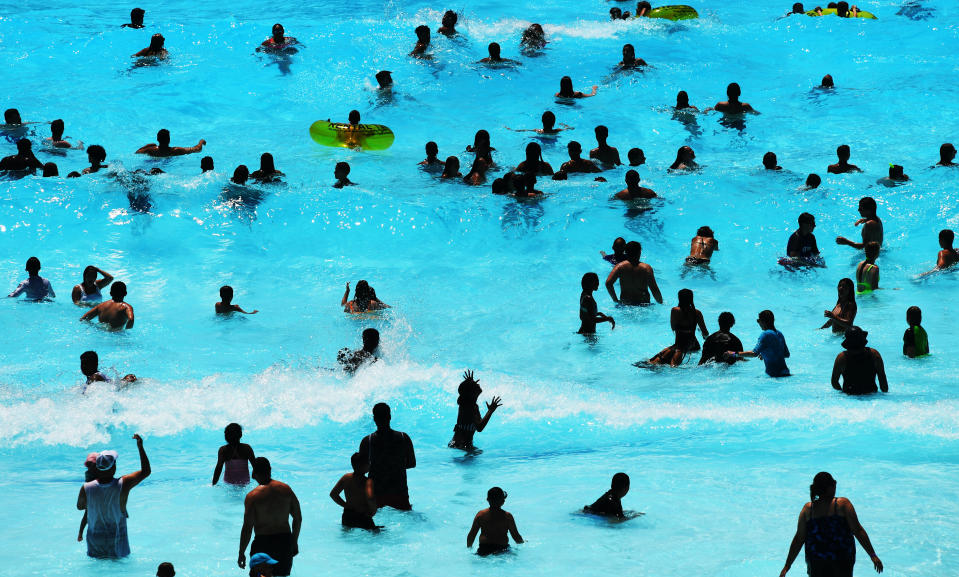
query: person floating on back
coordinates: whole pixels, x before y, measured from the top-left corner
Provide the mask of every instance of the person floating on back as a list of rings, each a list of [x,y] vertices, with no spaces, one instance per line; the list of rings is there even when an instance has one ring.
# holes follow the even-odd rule
[[[757,321],[762,331],[752,351],[742,351],[734,354],[732,358],[741,357],[759,357],[764,361],[766,374],[772,377],[780,377],[791,376],[784,359],[791,357],[783,335],[775,328],[773,312],[769,310],[764,310],[759,313]]]
[[[232,303],[234,292],[232,287],[228,285],[223,285],[219,291],[221,301],[215,304],[215,310],[216,314],[230,314],[236,312],[244,314],[256,314],[260,311],[256,310],[248,312],[243,309],[238,305]]]
[[[376,354],[380,340],[380,335],[378,330],[374,328],[366,328],[362,334],[362,348],[355,350],[344,348],[339,351],[337,355],[337,360],[343,368],[343,370],[349,374],[355,373],[361,366],[375,362],[377,359]]]
[[[216,485],[225,467],[223,478],[224,482],[233,485],[246,485],[251,480],[248,465],[252,466],[255,460],[255,455],[251,446],[240,442],[242,435],[242,427],[237,423],[231,423],[224,429],[224,436],[226,444],[219,448],[217,460],[211,485]]]
[[[469,452],[474,451],[473,438],[476,432],[480,432],[484,430],[496,409],[502,405],[500,397],[494,396],[490,402],[486,403],[487,409],[486,415],[481,417],[478,405],[478,399],[482,391],[478,379],[474,379],[473,372],[468,369],[464,374],[464,379],[458,387],[458,397],[457,401],[458,409],[457,420],[454,426],[454,436],[448,444],[450,448],[462,449]]]
[[[584,507],[583,511],[586,513],[597,515],[622,519],[625,517],[622,505],[621,500],[628,492],[630,487],[630,478],[625,472],[618,472],[612,477],[611,488],[592,504]]]
[[[7,298],[15,298],[22,294],[26,294],[26,300],[37,302],[51,300],[56,297],[49,280],[38,275],[41,268],[41,263],[37,257],[33,256],[26,261],[25,269],[28,273],[28,279],[20,283],[14,291],[9,294]]]
[[[166,157],[177,156],[200,152],[206,143],[202,138],[195,147],[170,147],[170,132],[166,129],[161,129],[157,134],[157,144],[152,143],[142,146],[134,153],[139,154],[145,154],[152,157]]]
[[[467,547],[471,548],[476,537],[479,532],[479,544],[477,554],[483,556],[506,552],[509,548],[508,533],[517,544],[523,543],[523,539],[518,532],[513,515],[502,509],[508,494],[499,487],[493,487],[488,491],[487,498],[489,508],[481,510],[476,514],[471,528],[467,536]]]
[[[908,327],[903,336],[903,354],[910,358],[914,358],[928,355],[930,351],[929,346],[927,333],[921,325],[922,317],[922,310],[917,306],[912,306],[907,309],[906,316]]]
[[[372,520],[377,510],[373,489],[373,481],[366,476],[369,469],[369,463],[363,459],[359,453],[354,453],[351,457],[352,472],[343,475],[334,486],[330,492],[330,496],[333,501],[343,508],[341,519],[341,526],[371,530],[379,529]],[[340,493],[345,494],[345,499],[341,497]]]
[[[97,317],[100,323],[108,324],[112,329],[131,329],[134,325],[134,314],[133,307],[124,301],[127,291],[125,283],[117,281],[110,288],[111,300],[103,302],[93,307],[80,318],[81,322]]]

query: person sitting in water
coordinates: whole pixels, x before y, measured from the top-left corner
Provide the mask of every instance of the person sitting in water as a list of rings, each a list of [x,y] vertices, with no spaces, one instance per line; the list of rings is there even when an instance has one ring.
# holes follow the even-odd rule
[[[212,172],[214,169],[214,164],[212,156],[205,156],[201,158],[200,168],[201,166],[201,173]]]
[[[359,453],[354,453],[351,457],[352,472],[344,474],[337,482],[331,490],[329,494],[332,500],[343,509],[341,517],[341,525],[345,527],[375,530],[379,529],[372,520],[377,510],[372,480],[366,476],[369,470],[369,463],[365,461]],[[345,500],[340,496],[341,492],[345,496]]]
[[[891,164],[888,172],[888,176],[878,179],[876,183],[889,187],[894,187],[910,180],[909,176],[905,174],[902,166],[900,165]]]
[[[537,129],[513,129],[506,127],[509,130],[517,132],[534,132],[540,135],[547,136],[553,136],[564,130],[573,130],[573,128],[564,123],[560,123],[561,128],[555,128],[556,118],[553,112],[547,110],[542,115],[541,120],[544,127]]]
[[[228,285],[224,285],[219,290],[221,301],[215,304],[215,314],[230,314],[237,312],[244,314],[256,314],[260,311],[256,310],[248,312],[243,309],[238,305],[232,303],[234,295],[234,291],[232,287]]]
[[[943,166],[952,167],[957,165],[954,161],[956,154],[956,149],[954,145],[950,143],[945,143],[940,146],[940,159],[935,166]]]
[[[618,472],[612,477],[610,490],[606,492],[598,499],[593,504],[585,506],[583,510],[584,513],[621,519],[625,517],[622,505],[621,500],[628,493],[630,486],[630,478],[625,472]]]
[[[596,160],[606,166],[615,166],[622,165],[619,154],[617,149],[607,144],[607,140],[609,132],[607,127],[599,124],[594,130],[598,146],[590,151],[589,157]]]
[[[112,382],[111,379],[99,372],[99,360],[96,351],[86,351],[80,355],[80,367],[81,373],[86,377],[86,386],[96,382]],[[121,382],[131,383],[137,381],[137,377],[133,374],[127,374],[121,378]]]
[[[635,68],[643,66],[648,66],[648,64],[644,59],[635,57],[635,49],[633,45],[626,43],[622,49],[622,59],[617,66],[621,69],[626,69]]]
[[[875,263],[880,251],[880,247],[878,243],[874,242],[867,242],[865,249],[865,259],[858,264],[856,270],[856,292],[859,294],[867,294],[879,289],[879,267]]]
[[[233,485],[245,485],[249,483],[250,477],[248,465],[252,468],[255,458],[254,451],[250,445],[240,442],[243,433],[241,425],[237,423],[229,423],[224,430],[224,436],[226,443],[218,449],[217,461],[212,478],[212,485],[216,485],[220,478],[221,472],[225,471],[223,478],[224,482]]]
[[[827,172],[833,174],[840,174],[854,172],[863,172],[859,167],[848,162],[851,155],[851,151],[849,146],[845,144],[838,146],[836,151],[838,159],[838,162],[827,167]]]
[[[127,291],[126,284],[118,280],[110,288],[111,300],[96,305],[81,316],[80,321],[87,321],[97,316],[99,322],[110,325],[113,329],[132,328],[134,324],[134,314],[133,307],[124,301]]]
[[[441,27],[437,29],[437,32],[448,37],[452,37],[458,34],[458,31],[454,28],[458,20],[458,15],[452,10],[448,10],[444,12],[441,21]]]
[[[426,142],[425,148],[426,158],[417,164],[425,170],[442,170],[445,164],[445,162],[437,157],[438,155],[438,147],[437,143],[433,141]]]
[[[574,90],[572,80],[568,75],[561,78],[560,85],[560,91],[555,94],[556,98],[574,99],[585,98],[595,96],[597,92],[598,86],[594,85],[592,88],[592,92],[588,94]]]
[[[811,213],[804,212],[799,215],[798,222],[799,228],[790,237],[788,241],[786,250],[788,258],[797,259],[807,263],[812,263],[818,260],[820,254],[813,231],[815,228],[815,218]]]
[[[16,142],[17,150],[17,154],[5,157],[0,160],[0,171],[9,171],[27,173],[31,174],[38,170],[42,170],[43,164],[34,154],[32,150],[32,144],[30,139],[22,138]]]
[[[764,170],[777,171],[781,171],[782,167],[777,164],[777,158],[775,153],[770,151],[764,154],[762,161],[763,166]]]
[[[83,144],[80,140],[75,146],[64,138],[63,135],[65,129],[65,125],[63,119],[56,119],[51,122],[51,137],[44,139],[44,142],[55,148],[74,149],[83,150]]]
[[[707,108],[705,111],[715,110],[724,114],[737,114],[750,113],[759,114],[749,103],[741,102],[739,98],[741,94],[741,89],[737,82],[728,84],[726,92],[729,100],[718,102],[711,108]]]
[[[281,177],[285,176],[283,172],[279,171],[275,168],[273,155],[269,153],[262,153],[260,160],[260,168],[249,175],[249,178],[259,183],[269,183],[278,181]]]
[[[626,172],[625,177],[626,188],[616,193],[615,198],[623,200],[648,199],[657,197],[657,194],[651,189],[639,186],[640,178],[639,173],[632,169]]]
[[[517,544],[523,543],[523,539],[518,532],[513,515],[502,509],[508,494],[499,487],[494,487],[488,490],[487,499],[490,508],[481,510],[476,514],[471,528],[467,536],[467,547],[471,548],[476,537],[479,532],[479,545],[477,554],[481,556],[501,553],[509,550],[509,540],[506,533],[509,533]]]
[[[352,350],[348,348],[344,348],[337,352],[337,361],[348,374],[353,374],[361,366],[365,364],[371,364],[377,360],[376,354],[380,340],[380,335],[377,329],[373,328],[367,328],[362,333],[362,347],[356,350]]]
[[[678,149],[676,158],[670,166],[668,170],[675,171],[689,171],[699,169],[699,164],[695,162],[695,153],[690,146],[683,146]]]
[[[544,48],[548,43],[546,39],[545,32],[541,25],[537,23],[533,23],[523,31],[520,42],[521,49],[525,52],[530,53]]]
[[[605,283],[608,293],[614,302],[629,305],[650,305],[650,293],[660,305],[664,302],[656,281],[652,267],[645,263],[640,262],[642,248],[640,243],[636,241],[629,241],[626,246],[624,252],[626,260],[614,266]],[[619,279],[621,293],[618,298],[615,292],[615,283]]]
[[[375,73],[375,78],[378,84],[378,89],[382,91],[388,91],[392,90],[393,84],[393,80],[391,76],[391,71],[386,70],[382,70]]]
[[[481,417],[478,405],[478,399],[482,391],[478,379],[474,379],[473,371],[468,370],[464,372],[464,378],[458,388],[458,412],[452,440],[448,443],[448,447],[470,451],[474,451],[473,438],[476,432],[482,432],[485,428],[496,409],[502,405],[500,397],[494,396],[491,401],[486,403],[487,410],[485,416]]]
[[[48,162],[43,165],[42,177],[55,177],[59,176],[58,168],[56,164],[52,162]]]
[[[833,333],[843,333],[853,325],[857,312],[857,305],[855,299],[855,290],[853,280],[848,278],[844,278],[839,281],[837,288],[838,295],[836,304],[833,309],[824,311],[824,316],[828,319],[820,329],[832,328]]]
[[[702,365],[711,362],[732,364],[739,360],[746,360],[729,353],[743,350],[742,342],[730,332],[735,323],[735,318],[731,312],[722,312],[718,318],[719,330],[709,335],[704,341],[702,347],[702,354],[698,364]]]
[[[677,93],[675,106],[672,108],[676,112],[695,112],[699,109],[689,103],[689,97],[687,91],[682,90]]]
[[[807,177],[804,184],[805,190],[810,190],[815,189],[819,187],[821,183],[821,177],[814,173],[810,173]]]
[[[580,143],[576,141],[570,141],[567,146],[568,153],[570,160],[561,165],[560,170],[566,174],[573,173],[597,173],[602,171],[593,161],[581,158],[582,149]]]
[[[854,242],[842,236],[837,237],[836,243],[840,245],[845,245],[860,250],[864,249],[867,243],[875,242],[881,247],[883,239],[883,226],[881,221],[877,215],[877,202],[871,197],[863,197],[859,200],[858,207],[858,211],[861,217],[855,222],[855,226],[864,225],[861,234],[862,242]]]
[[[449,156],[444,163],[443,171],[439,178],[444,179],[462,178],[462,174],[459,172],[460,164],[458,157],[454,156]]]
[[[164,46],[165,39],[161,34],[157,33],[152,35],[149,46],[135,53],[131,57],[137,58],[148,57],[162,59],[168,57],[168,52]]]
[[[430,46],[430,31],[429,26],[421,25],[416,27],[415,32],[417,39],[417,41],[409,55],[417,58],[426,59],[431,59],[432,55],[425,53]]]
[[[82,282],[74,286],[72,292],[72,299],[75,305],[84,306],[90,306],[101,301],[102,297],[101,290],[113,282],[114,277],[108,273],[94,266],[90,265],[85,268],[82,274]],[[98,274],[103,277],[98,279]]]
[[[124,24],[120,26],[133,29],[140,29],[144,28],[144,21],[145,11],[140,8],[135,8],[131,10],[130,17],[130,22]]]
[[[597,274],[592,272],[588,272],[583,275],[581,282],[582,291],[580,299],[580,305],[579,314],[581,322],[581,326],[577,332],[584,335],[593,335],[596,331],[596,324],[609,321],[612,331],[615,327],[615,323],[614,318],[603,313],[598,312],[598,307],[592,295],[599,287],[599,278]]]
[[[515,172],[520,173],[532,173],[538,176],[545,176],[552,175],[554,171],[549,163],[545,162],[542,158],[542,148],[538,143],[532,142],[527,144],[525,151],[525,159],[515,168]]]
[[[37,302],[51,300],[56,297],[49,280],[38,275],[41,268],[41,263],[37,257],[33,256],[26,261],[25,269],[28,274],[28,279],[20,283],[14,291],[8,294],[8,298],[15,298],[22,294],[26,293],[26,300]]]
[[[692,238],[689,256],[686,257],[685,264],[691,266],[708,265],[710,261],[712,253],[719,250],[718,245],[718,241],[714,238],[714,234],[711,228],[707,226],[703,226],[698,229],[695,237]]]
[[[867,341],[867,332],[856,326],[852,326],[845,331],[845,337],[841,344],[846,351],[839,353],[834,362],[831,380],[833,388],[850,395],[859,395],[875,393],[879,390],[883,392],[888,392],[888,384],[881,355],[875,349],[866,347]],[[878,376],[879,388],[876,387],[876,380]],[[840,375],[843,381],[840,387]]]
[[[907,309],[906,315],[906,319],[909,326],[906,330],[903,336],[903,355],[912,358],[928,355],[930,353],[927,333],[921,325],[922,317],[922,310],[917,306],[912,306]]]
[[[342,162],[337,162],[334,168],[334,176],[336,180],[332,187],[339,189],[357,184],[349,180],[348,175],[350,174],[351,168],[347,162],[340,161]]]
[[[192,147],[170,147],[170,132],[166,129],[160,129],[157,134],[157,144],[151,143],[143,146],[134,152],[137,154],[145,154],[152,157],[166,157],[177,156],[200,152],[207,141],[200,139],[197,145]]]
[[[242,164],[235,168],[232,178],[231,176],[230,182],[236,185],[245,186],[248,180],[249,176],[249,170],[247,166]]]
[[[650,2],[642,0],[637,3],[637,5],[635,13],[635,17],[648,17],[652,9]]]
[[[631,148],[627,154],[628,165],[632,167],[637,167],[642,165],[646,163],[646,158],[642,149],[638,148]]]
[[[693,291],[683,288],[678,293],[678,306],[671,308],[670,321],[671,328],[675,333],[675,342],[658,353],[648,361],[651,365],[659,365],[680,366],[688,353],[700,350],[700,345],[695,335],[697,324],[704,339],[709,335],[701,312],[696,309],[693,300]]]
[[[374,289],[364,279],[356,283],[353,300],[347,300],[349,296],[349,283],[346,284],[346,289],[340,304],[344,307],[344,312],[353,313],[360,313],[373,311],[390,308],[388,305],[378,300]]]
[[[604,251],[600,251],[602,258],[611,264],[615,265],[624,260],[625,260],[625,254],[626,240],[622,237],[617,237],[613,242],[612,246],[613,254],[608,254]]]
[[[259,52],[266,52],[273,53],[282,52],[289,53],[296,52],[295,46],[299,44],[296,38],[285,36],[285,32],[284,28],[279,22],[273,25],[271,32],[271,37],[264,40],[256,50]]]
[[[775,328],[773,312],[769,310],[764,310],[759,313],[757,321],[762,331],[753,350],[747,351],[735,352],[731,355],[735,359],[739,357],[760,357],[764,362],[766,374],[772,377],[780,377],[791,376],[784,359],[791,357],[783,335]]]
[[[501,57],[501,48],[499,44],[495,42],[493,42],[488,45],[488,57],[481,59],[478,63],[489,64],[502,64],[515,65],[520,64],[518,61]]]

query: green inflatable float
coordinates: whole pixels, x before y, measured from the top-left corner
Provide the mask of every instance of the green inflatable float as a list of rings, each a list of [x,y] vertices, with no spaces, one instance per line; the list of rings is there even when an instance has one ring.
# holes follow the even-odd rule
[[[690,6],[686,5],[670,5],[652,8],[646,15],[646,17],[672,20],[674,21],[678,20],[695,19],[699,16],[696,10]]]
[[[394,133],[387,126],[372,124],[363,124],[353,125],[346,123],[334,123],[322,120],[318,120],[311,125],[309,130],[311,138],[317,143],[324,146],[350,148],[360,148],[364,150],[385,150],[391,146],[395,138]]]
[[[869,12],[859,10],[856,17],[860,18],[869,19],[876,19],[877,17]],[[834,8],[822,9],[822,16],[835,15],[837,14],[837,10]],[[812,16],[821,16],[818,14],[814,11],[808,11],[805,15]]]

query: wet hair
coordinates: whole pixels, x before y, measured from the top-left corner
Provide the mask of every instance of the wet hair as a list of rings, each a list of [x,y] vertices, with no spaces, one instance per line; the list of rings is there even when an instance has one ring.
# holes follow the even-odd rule
[[[201,160],[200,166],[202,171],[210,171],[214,170],[214,165],[212,156],[204,156]]]
[[[830,497],[835,494],[836,482],[829,472],[820,472],[815,475],[813,482],[810,486],[810,500],[814,503],[825,497]]]
[[[37,274],[41,269],[41,264],[39,259],[34,256],[30,256],[26,262],[25,269],[28,273],[33,274]]]
[[[16,142],[16,146],[19,154],[31,153],[32,147],[32,142],[26,138],[22,138]]]
[[[382,402],[375,404],[372,410],[372,414],[375,422],[379,422],[381,420],[389,421],[391,417],[391,411],[389,405],[385,403]]]
[[[350,165],[346,161],[337,162],[334,168],[334,173],[338,172],[345,171],[344,177],[350,173],[351,169]]]
[[[697,236],[700,236],[708,238],[714,238],[714,233],[709,226],[702,226],[697,229]]]
[[[837,290],[845,286],[850,300],[855,301],[855,284],[853,280],[849,278],[844,278],[839,281],[838,285]]]
[[[98,368],[98,361],[99,363],[98,354],[94,351],[91,350],[83,352],[80,356],[81,372],[88,376],[93,374]]]
[[[100,145],[95,144],[87,147],[87,152],[88,158],[92,160],[96,159],[97,162],[101,162],[105,160],[106,156],[106,152],[104,148]]]
[[[448,10],[443,14],[441,22],[445,25],[449,22],[453,25],[458,21],[458,17],[456,13],[452,10]]]
[[[676,108],[682,108],[689,107],[689,99],[688,94],[685,90],[681,90],[677,93],[676,100]]]
[[[776,153],[769,151],[764,154],[762,161],[763,166],[767,169],[776,169],[777,160]]]
[[[348,121],[352,124],[359,124],[361,117],[359,111],[355,110],[351,110],[348,115]]]
[[[906,312],[906,316],[907,322],[911,325],[917,325],[921,324],[922,316],[922,312],[919,306],[910,306]]]
[[[837,147],[836,152],[838,157],[847,159],[851,156],[851,151],[849,145],[844,144]]]
[[[157,572],[157,577],[175,577],[175,572],[173,564],[169,562],[163,562],[158,565]]]
[[[902,179],[904,176],[903,171],[904,173],[904,168],[900,165],[894,165],[889,166],[889,179]]]
[[[169,144],[171,136],[169,130],[165,129],[158,130],[156,137],[158,143],[163,144]]]
[[[630,482],[629,476],[623,472],[617,472],[612,478],[611,485],[611,489],[615,491],[629,488]]]
[[[829,74],[827,74],[822,78],[821,85],[823,87],[831,88],[835,86],[834,85],[833,77]]]
[[[607,127],[603,125],[599,125],[595,127],[594,132],[598,140],[601,134],[605,137],[603,138],[608,137],[609,131]]]
[[[956,154],[956,149],[952,143],[944,143],[939,147],[941,161],[950,158],[954,158]]]
[[[127,288],[124,282],[118,281],[112,284],[110,289],[110,293],[111,297],[116,298],[124,298],[127,294]]]
[[[693,291],[687,288],[685,288],[678,291],[678,306],[681,308],[694,308],[694,298]]]
[[[249,177],[249,170],[246,166],[241,164],[235,170],[231,181],[236,184],[245,184]]]
[[[491,190],[492,194],[507,194],[506,185],[506,181],[502,178],[497,178],[492,181],[491,186]]]
[[[351,455],[351,466],[355,474],[364,467],[363,466],[367,464],[360,453],[356,452]]]
[[[429,43],[430,39],[430,30],[428,26],[424,25],[420,25],[415,28],[415,33],[419,42]]]
[[[460,164],[458,157],[454,156],[449,156],[446,160],[444,166],[444,170],[442,175],[451,177],[456,175],[459,172]]]
[[[624,254],[631,263],[634,260],[639,260],[641,254],[642,248],[641,244],[637,241],[631,241],[626,244],[624,251]]]
[[[52,162],[48,162],[43,165],[42,177],[52,177],[59,176],[58,168],[56,164]]]
[[[538,162],[540,157],[542,153],[542,148],[538,143],[534,142],[530,142],[526,147],[525,151],[526,159],[527,161]]]
[[[771,310],[766,309],[759,313],[758,318],[768,325],[773,326],[775,321],[774,315]]]
[[[142,18],[143,15],[145,15],[145,10],[141,8],[134,8],[133,10],[132,8],[130,15],[131,15],[131,19],[136,19],[137,16],[140,16]]]
[[[484,129],[479,129],[474,136],[474,148],[482,146],[490,147],[490,136],[489,132]]]
[[[231,444],[238,443],[242,436],[242,427],[239,423],[232,422],[225,427],[224,432],[224,436],[226,441]]]
[[[798,219],[798,223],[800,226],[807,222],[811,224],[815,222],[815,218],[812,214],[807,212],[804,212],[799,215]]]
[[[617,20],[622,18],[622,10],[616,7],[612,7],[609,12],[612,20]]]
[[[85,280],[89,274],[95,280],[97,273],[97,269],[94,265],[89,265],[84,268],[81,278]]]
[[[860,207],[872,209],[874,212],[877,208],[877,204],[874,198],[867,196],[861,198],[859,202]]]
[[[645,156],[643,150],[639,148],[631,148],[627,154],[627,158],[631,165],[635,159],[636,161],[645,160]]]
[[[805,12],[803,4],[796,2],[798,3],[794,3],[792,9],[793,13],[803,13]]]
[[[496,485],[488,490],[487,499],[500,499],[505,500],[508,494],[501,488]]]
[[[567,149],[571,151],[574,150],[578,151],[580,154],[582,151],[582,147],[580,143],[578,141],[572,140],[567,145]]]
[[[545,110],[541,117],[541,120],[544,126],[548,125],[551,126],[555,125],[556,119],[555,114],[548,110]]]
[[[625,44],[624,45],[622,51],[624,55],[628,53],[634,56],[635,58],[635,49],[633,45],[629,43]]]
[[[501,49],[500,44],[493,42],[488,45],[488,52],[491,57],[495,58],[499,58]]]
[[[625,181],[628,186],[631,183],[638,184],[640,181],[640,175],[636,170],[630,169],[625,174]]]
[[[728,98],[738,98],[741,94],[741,88],[737,83],[733,82],[728,85],[726,90]]]
[[[391,71],[381,70],[374,75],[377,81],[381,86],[383,85],[392,84]]]
[[[11,108],[4,111],[4,121],[6,124],[15,125],[21,124],[22,122],[19,111],[15,108]]]
[[[846,17],[849,10],[849,3],[845,1],[841,1],[836,4],[837,16],[842,17]]]
[[[63,119],[56,119],[51,122],[51,132],[55,135],[59,134],[61,137],[65,127]]]
[[[584,291],[589,290],[588,287],[594,286],[599,287],[599,280],[598,275],[594,272],[588,272],[583,275],[581,282],[581,286]]]
[[[818,188],[821,183],[821,177],[814,173],[810,173],[807,177],[805,183],[807,187],[814,188]]]
[[[253,462],[252,471],[254,475],[266,475],[267,477],[271,476],[271,466],[270,462],[267,458],[263,457],[256,457]]]
[[[626,240],[622,237],[617,237],[613,242],[612,247],[612,251],[613,249],[615,255],[623,255],[626,245]]]
[[[228,285],[223,285],[219,290],[219,295],[223,302],[227,303],[231,302],[234,296],[234,291],[232,287]]]
[[[425,146],[425,150],[427,155],[432,155],[434,156],[438,154],[438,146],[436,142],[432,141],[428,141]]]
[[[720,314],[718,318],[718,322],[720,330],[727,331],[733,327],[735,323],[735,319],[734,316],[731,312],[725,311]]]
[[[651,3],[645,0],[641,0],[637,4],[636,10],[637,16],[641,10],[645,8],[647,12],[651,10]]]
[[[567,76],[563,76],[560,81],[560,89],[559,93],[561,97],[564,96],[571,96],[574,94],[573,83],[571,77]]]
[[[271,153],[262,153],[260,160],[260,170],[267,172],[274,172],[276,171],[273,157]]]
[[[362,333],[363,349],[375,350],[378,346],[380,341],[380,335],[378,330],[374,328],[367,328]]]
[[[474,174],[484,175],[488,169],[489,165],[483,156],[477,156],[474,160],[468,173],[463,178],[464,182],[469,182],[470,177]]]
[[[871,241],[866,243],[864,248],[865,254],[867,258],[878,258],[880,251],[880,244],[875,241]]]
[[[533,45],[536,47],[540,47],[545,44],[545,33],[541,25],[537,23],[533,23],[523,31],[521,39],[521,44]]]
[[[940,231],[938,236],[940,245],[949,246],[951,247],[953,245],[955,236],[953,231],[949,229],[944,229]]]

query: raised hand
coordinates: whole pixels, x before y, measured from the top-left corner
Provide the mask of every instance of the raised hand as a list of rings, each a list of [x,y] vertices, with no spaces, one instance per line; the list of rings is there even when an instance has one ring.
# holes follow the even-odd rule
[[[478,384],[478,380],[474,378],[474,374],[472,370],[466,370],[464,373],[464,381],[476,383]]]
[[[491,401],[486,403],[487,409],[491,412],[495,411],[498,407],[502,406],[501,397],[494,396]]]

